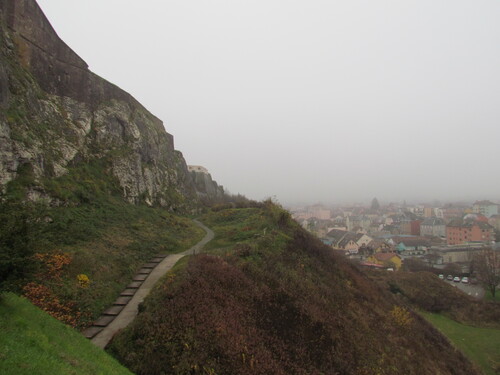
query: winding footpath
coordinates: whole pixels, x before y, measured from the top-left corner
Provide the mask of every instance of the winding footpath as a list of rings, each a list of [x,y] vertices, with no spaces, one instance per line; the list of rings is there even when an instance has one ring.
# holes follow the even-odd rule
[[[156,258],[157,264],[151,263],[147,264],[143,267],[147,272],[138,274],[128,288],[135,283],[140,286],[133,290],[127,288],[118,299],[114,306],[107,310],[109,314],[105,313],[94,325],[96,325],[83,333],[96,345],[101,348],[105,347],[116,333],[121,329],[125,328],[138,315],[138,306],[150,292],[155,283],[163,276],[182,258],[187,255],[197,254],[214,236],[213,231],[197,220],[193,220],[195,224],[205,230],[206,234],[202,240],[192,247],[184,252]],[[102,325],[104,328],[97,326],[99,321],[103,321]],[[127,291],[130,291],[131,296],[127,295]],[[120,299],[125,302],[120,304]]]

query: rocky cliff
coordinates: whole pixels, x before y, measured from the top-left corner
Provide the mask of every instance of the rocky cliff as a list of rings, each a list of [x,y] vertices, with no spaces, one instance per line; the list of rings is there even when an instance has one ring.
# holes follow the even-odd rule
[[[98,163],[104,173],[114,178],[120,194],[131,203],[144,202],[148,204],[156,204],[174,209],[184,207],[197,200],[195,185],[182,154],[174,149],[173,137],[166,132],[161,121],[150,113],[129,94],[90,71],[86,63],[59,38],[35,0],[0,0],[0,186],[4,192],[17,181],[23,180],[25,194],[32,199],[42,197],[59,203],[45,183],[72,173],[73,169],[85,164]]]
[[[224,198],[225,193],[223,187],[218,185],[217,182],[212,179],[212,177],[206,168],[199,166],[187,166],[199,197],[203,199],[203,200],[216,201]]]

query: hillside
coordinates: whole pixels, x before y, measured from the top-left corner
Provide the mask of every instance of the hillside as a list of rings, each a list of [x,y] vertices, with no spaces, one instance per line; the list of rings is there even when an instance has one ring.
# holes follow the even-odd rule
[[[189,219],[172,214],[163,209],[125,203],[120,197],[102,197],[91,204],[68,207],[48,207],[8,201],[0,203],[0,286],[23,294],[39,307],[72,326],[85,327],[98,317],[117,297],[144,263],[154,255],[180,252],[189,248],[203,237],[204,232]],[[87,283],[81,285],[79,277],[87,277]]]
[[[440,279],[435,274],[428,272],[399,272],[393,273],[368,271],[369,277],[390,293],[403,304],[414,308],[449,338],[453,344],[465,353],[470,360],[479,365],[486,374],[497,374],[500,368],[500,303],[486,300],[477,300],[469,296]]]
[[[106,375],[132,374],[111,357],[96,347],[78,333],[34,307],[27,301],[12,294],[5,294],[0,297],[0,354],[0,373],[4,375],[28,375],[35,374],[40,375],[67,374],[84,375],[106,374]]]
[[[381,272],[368,272],[369,277],[376,282],[384,289],[393,294],[400,302],[430,313],[440,313],[458,322],[474,326],[481,327],[500,328],[500,304],[492,301],[476,300],[439,279],[436,275],[429,272],[411,272],[382,273]]]
[[[199,240],[203,234],[186,216],[200,209],[202,203],[221,198],[224,189],[204,174],[203,183],[195,182],[201,176],[189,172],[182,154],[174,148],[173,136],[166,132],[162,122],[149,112],[129,94],[90,71],[85,62],[60,39],[34,0],[1,0],[0,5],[0,205],[0,288],[12,290],[27,296],[40,307],[69,324],[83,328],[99,315],[116,297],[143,263],[152,256],[183,251]],[[83,288],[76,277],[88,277],[88,283]]]
[[[405,307],[348,263],[332,255],[328,249],[296,225],[285,212],[268,202],[261,208],[229,209],[209,213],[202,219],[217,232],[209,253],[192,257],[164,279],[145,302],[137,319],[111,342],[109,350],[123,363],[137,374],[184,373],[245,374],[474,374],[479,372],[442,336],[424,320]]]
[[[476,327],[459,323],[441,314],[422,313],[423,316],[449,338],[452,343],[464,353],[467,357],[481,368],[485,375],[495,375],[499,373],[500,369],[500,329]]]

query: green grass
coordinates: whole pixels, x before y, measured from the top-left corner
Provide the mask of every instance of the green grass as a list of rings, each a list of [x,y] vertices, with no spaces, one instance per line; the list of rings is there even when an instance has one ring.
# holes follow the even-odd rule
[[[40,209],[39,220],[43,229],[38,232],[36,240],[31,248],[33,253],[43,253],[57,251],[69,254],[72,260],[69,266],[64,267],[60,278],[51,278],[41,277],[34,273],[18,280],[17,284],[7,288],[18,293],[27,281],[34,281],[48,287],[63,303],[74,306],[74,315],[81,312],[76,323],[80,327],[85,327],[97,318],[103,310],[112,303],[142,265],[155,255],[181,252],[192,246],[204,236],[204,231],[193,223],[191,219],[171,213],[164,208],[147,206],[143,204],[131,204],[122,199],[118,181],[109,171],[109,159],[98,159],[69,169],[69,173],[57,178],[44,178],[44,185],[49,195],[60,200],[63,204]],[[25,165],[21,176],[9,184],[6,197],[13,200],[22,198],[33,180],[31,165]],[[90,280],[90,287],[85,289],[79,288],[76,277],[80,274],[86,274]],[[39,267],[43,271],[44,265]]]
[[[67,208],[58,213],[56,222],[62,223],[65,229],[59,233],[73,233],[71,240],[57,239],[56,243],[65,244],[59,248],[72,255],[72,262],[65,270],[62,285],[53,285],[53,287],[63,299],[77,302],[80,311],[84,312],[79,324],[83,326],[92,321],[107,307],[108,307],[130,281],[139,268],[152,257],[158,254],[167,254],[181,252],[192,246],[203,237],[204,231],[193,223],[190,219],[171,214],[164,209],[132,205],[118,201],[108,207],[81,207]],[[78,287],[76,280],[77,274],[85,274],[90,278],[91,286],[84,290]]]
[[[262,208],[236,208],[210,212],[202,216],[200,220],[214,231],[215,237],[206,247],[207,250],[216,249],[231,249],[238,244],[249,244],[266,240],[272,237],[272,241],[276,241],[275,235],[282,225],[291,223],[288,213],[275,206],[269,204]]]
[[[500,369],[500,329],[478,328],[465,325],[456,322],[439,314],[422,313],[422,315],[445,335],[449,338],[451,342],[467,356],[472,361],[476,364],[488,375],[494,375],[499,373]]]
[[[205,232],[193,223],[190,219],[172,214],[163,209],[129,204],[122,200],[110,198],[110,201],[94,205],[86,204],[74,207],[58,207],[47,210],[47,215],[52,221],[48,224],[40,242],[48,243],[45,249],[35,249],[35,252],[48,252],[58,250],[71,256],[71,264],[64,267],[60,279],[41,279],[34,274],[34,281],[46,285],[64,302],[75,303],[78,310],[82,313],[77,322],[77,326],[84,327],[97,318],[104,309],[108,307],[131,280],[140,267],[152,257],[159,254],[169,254],[184,251],[200,240]],[[80,274],[86,274],[90,280],[90,288],[83,289],[79,287],[76,277]]]
[[[100,374],[130,374],[132,373],[122,366],[114,359],[98,348],[73,329],[59,322],[42,311],[31,305],[28,301],[13,294],[8,293],[0,296],[0,373],[4,375],[24,375],[85,374],[93,375]]]
[[[492,293],[488,290],[485,291],[485,295],[484,299],[488,301],[495,301],[500,302],[500,288],[499,288],[496,290],[495,297],[493,297]]]
[[[207,245],[206,249],[227,248],[239,243],[248,242],[264,233],[264,229],[269,226],[263,218],[262,210],[255,208],[249,208],[245,209],[230,209],[214,212],[209,212],[201,218],[202,222],[211,228],[215,234],[215,238]]]

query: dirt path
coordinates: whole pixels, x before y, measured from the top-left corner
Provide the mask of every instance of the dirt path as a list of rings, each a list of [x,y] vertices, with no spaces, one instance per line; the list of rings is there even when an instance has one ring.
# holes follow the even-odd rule
[[[155,267],[137,290],[131,299],[114,319],[105,328],[92,338],[92,342],[100,348],[104,348],[115,334],[121,329],[127,326],[136,316],[138,312],[138,306],[149,293],[156,282],[177,263],[176,262],[186,255],[197,254],[214,236],[214,232],[195,219],[194,222],[207,232],[205,237],[195,245],[189,249],[181,253],[169,255],[164,259]]]

